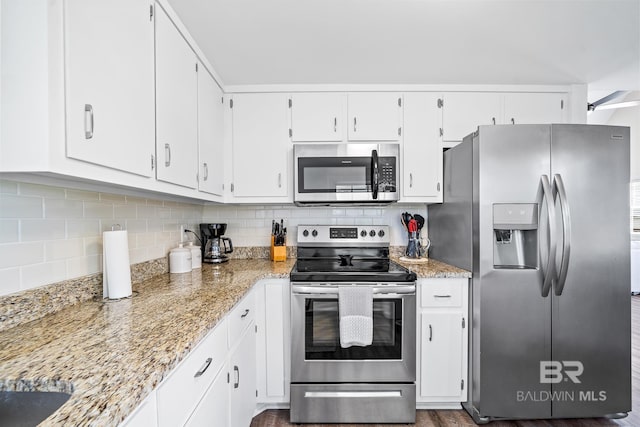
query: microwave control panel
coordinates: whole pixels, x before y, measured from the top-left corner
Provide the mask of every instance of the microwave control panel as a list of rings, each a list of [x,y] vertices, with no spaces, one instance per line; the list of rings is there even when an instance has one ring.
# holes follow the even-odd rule
[[[380,180],[378,186],[378,192],[397,192],[396,177],[396,157],[380,157],[379,160],[379,168]]]

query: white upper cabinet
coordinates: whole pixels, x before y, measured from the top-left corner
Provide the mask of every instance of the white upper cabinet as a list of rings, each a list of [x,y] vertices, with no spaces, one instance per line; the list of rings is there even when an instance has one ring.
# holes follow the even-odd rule
[[[154,63],[153,48],[154,42],[153,25],[149,0],[70,0],[65,3],[64,13],[65,37],[66,152],[68,157],[93,163],[149,177],[153,175],[152,158],[154,151]]]
[[[198,69],[198,138],[199,160],[199,190],[219,196],[223,196],[224,170],[224,108],[222,91],[214,80],[204,67],[200,65]]]
[[[157,179],[192,188],[197,188],[198,155],[197,124],[198,115],[196,56],[162,8],[157,7],[156,22],[156,139],[157,165]]]
[[[439,95],[434,93],[424,93],[414,92],[404,94],[404,138],[402,146],[403,154],[402,181],[402,201],[411,202],[442,202],[442,141],[438,131],[442,125],[442,109],[438,107]]]
[[[300,93],[291,95],[291,140],[294,142],[334,142],[343,140],[343,125],[344,115],[343,108],[345,95],[341,93]]]
[[[564,113],[564,108],[566,101],[566,94],[560,93],[505,93],[504,120],[504,124],[529,124],[552,123],[561,123],[565,122]]]
[[[289,165],[292,161],[292,150],[288,134],[288,95],[279,93],[262,93],[258,94],[238,94],[233,97],[232,117],[233,175],[232,193],[235,198],[268,197],[270,201],[290,201],[292,193],[289,189]]]
[[[385,92],[348,93],[348,116],[347,127],[348,139],[352,141],[400,141],[402,113],[402,97],[401,93]]]
[[[452,146],[459,142],[467,135],[475,131],[479,125],[483,125],[500,124],[502,116],[502,94],[498,93],[469,92],[465,93],[461,92],[454,92],[450,93],[445,93],[443,97],[443,116],[442,120],[443,138],[444,146]]]

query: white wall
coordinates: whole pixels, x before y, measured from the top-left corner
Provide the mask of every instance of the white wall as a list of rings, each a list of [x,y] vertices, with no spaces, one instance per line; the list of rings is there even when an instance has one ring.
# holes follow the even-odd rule
[[[284,219],[288,232],[287,246],[295,246],[296,242],[297,228],[298,224],[377,225],[391,225],[391,246],[406,246],[407,240],[400,221],[400,213],[407,211],[413,214],[418,213],[426,217],[426,204],[395,204],[387,207],[299,207],[292,205],[272,206],[205,206],[203,216],[203,222],[215,223],[223,222],[228,224],[226,235],[232,239],[234,246],[270,246],[271,221]]]
[[[130,254],[130,260],[132,264],[164,257],[179,240],[179,227],[183,224],[192,229],[201,221],[203,206],[127,196],[0,180],[0,296],[10,293],[102,271],[102,231],[111,229],[112,224],[120,224],[128,230]]]

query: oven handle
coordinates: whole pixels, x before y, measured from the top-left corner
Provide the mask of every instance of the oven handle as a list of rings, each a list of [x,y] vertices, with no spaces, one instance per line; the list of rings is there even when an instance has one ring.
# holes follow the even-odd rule
[[[293,294],[309,294],[338,295],[338,286],[334,286],[330,285],[326,286],[314,286],[292,285],[291,289]],[[416,289],[415,285],[394,285],[390,286],[371,286],[374,294],[415,294]]]

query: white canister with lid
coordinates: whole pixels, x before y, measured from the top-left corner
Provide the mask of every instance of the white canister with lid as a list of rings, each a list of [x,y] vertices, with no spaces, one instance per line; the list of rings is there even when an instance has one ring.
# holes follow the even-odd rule
[[[197,245],[194,244],[194,242],[190,241],[187,246],[188,249],[190,249],[192,257],[192,269],[197,269],[202,267],[202,258],[201,247]]]
[[[169,254],[169,265],[170,273],[183,273],[192,271],[192,253],[190,249],[185,247],[181,242],[177,247],[171,250]]]

